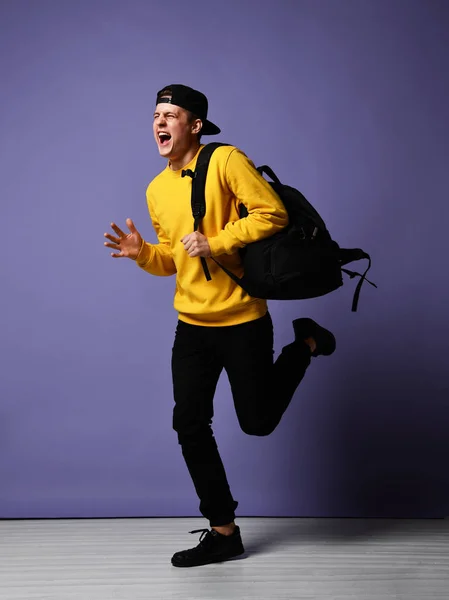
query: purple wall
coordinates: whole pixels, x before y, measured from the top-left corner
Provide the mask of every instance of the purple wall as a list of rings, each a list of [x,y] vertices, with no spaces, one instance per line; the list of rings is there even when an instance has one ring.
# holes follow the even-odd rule
[[[113,261],[103,246],[103,235],[112,220],[122,225],[129,215],[146,238],[155,241],[145,203],[145,186],[164,166],[153,143],[151,125],[155,91],[169,82],[184,82],[202,90],[210,97],[210,117],[222,126],[221,140],[239,145],[257,164],[269,163],[285,181],[300,188],[320,210],[335,238],[344,246],[363,246],[373,257],[371,276],[380,288],[364,287],[358,314],[350,313],[354,282],[326,298],[304,302],[271,303],[278,350],[292,339],[291,319],[307,314],[333,328],[338,338],[338,352],[330,359],[316,359],[278,430],[270,438],[249,438],[238,429],[226,378],[221,379],[216,400],[215,431],[241,516],[440,516],[449,514],[448,358],[449,337],[447,257],[449,124],[448,5],[445,1],[307,0],[269,2],[233,0],[224,3],[97,0],[5,0],[0,5],[0,95],[1,243],[0,517],[143,516],[198,515],[198,503],[171,426],[170,354],[176,318],[172,305],[174,279],[155,279],[128,261]]]

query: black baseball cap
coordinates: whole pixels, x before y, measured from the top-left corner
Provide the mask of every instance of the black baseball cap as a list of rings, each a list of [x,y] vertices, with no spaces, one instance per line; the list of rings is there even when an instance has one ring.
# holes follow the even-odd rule
[[[201,134],[206,135],[215,135],[221,132],[220,128],[207,119],[208,105],[207,97],[202,93],[187,86],[179,84],[172,84],[161,89],[157,94],[156,104],[161,103],[169,103],[180,107],[191,112],[202,121],[203,125],[201,130]]]

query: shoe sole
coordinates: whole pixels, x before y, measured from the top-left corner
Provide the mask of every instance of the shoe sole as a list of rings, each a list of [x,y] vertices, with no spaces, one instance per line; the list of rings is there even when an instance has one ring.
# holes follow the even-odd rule
[[[210,560],[204,562],[188,564],[178,564],[172,560],[171,562],[172,566],[179,568],[189,568],[199,566],[205,566],[208,564],[215,564],[225,562],[230,562],[240,560],[246,558],[246,552],[244,551],[240,553],[228,558],[218,558]]]

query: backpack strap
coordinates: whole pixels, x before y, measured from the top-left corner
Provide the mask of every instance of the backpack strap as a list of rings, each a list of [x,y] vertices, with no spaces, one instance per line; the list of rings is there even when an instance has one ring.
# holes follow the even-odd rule
[[[256,169],[262,176],[264,173],[269,177],[270,177],[273,182],[278,184],[281,185],[281,183],[279,179],[272,169],[268,166],[264,165],[259,167]]]
[[[206,209],[205,188],[208,168],[212,154],[217,148],[229,144],[214,142],[206,145],[202,148],[198,156],[196,167],[194,172],[189,169],[182,172],[181,177],[190,176],[192,180],[191,205],[194,222],[194,231],[198,231],[201,220],[205,217]],[[211,277],[205,257],[200,257],[204,273],[207,280],[210,281]]]
[[[351,279],[357,276],[361,278],[360,279],[355,290],[352,305],[352,312],[356,312],[358,304],[361,288],[364,281],[366,281],[372,286],[377,288],[377,285],[367,279],[366,276],[371,266],[371,257],[361,249],[340,249],[340,257],[339,261],[341,266],[348,264],[348,263],[362,259],[368,259],[368,266],[364,273],[362,274],[342,268],[341,271],[347,274]]]

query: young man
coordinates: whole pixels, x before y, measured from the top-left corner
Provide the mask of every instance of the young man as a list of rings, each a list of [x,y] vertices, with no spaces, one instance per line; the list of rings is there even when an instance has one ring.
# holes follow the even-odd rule
[[[200,231],[192,232],[191,193],[192,175],[201,146],[200,135],[217,135],[221,130],[207,119],[208,101],[202,93],[182,85],[169,85],[157,94],[153,130],[160,155],[168,161],[167,167],[148,185],[146,201],[159,244],[150,244],[144,241],[129,218],[126,222],[130,233],[124,233],[115,223],[110,224],[116,235],[104,234],[109,241],[104,244],[116,251],[111,256],[132,258],[145,272],[160,276],[176,275],[174,306],[179,315],[172,355],[174,402],[173,426],[200,501],[200,512],[209,521],[211,530],[203,529],[198,547],[175,553],[172,559],[173,566],[189,567],[230,559],[244,553],[239,527],[235,525],[235,510],[238,504],[232,496],[211,427],[214,393],[222,369],[227,372],[240,427],[249,435],[268,436],[279,423],[313,356],[330,355],[335,349],[335,337],[310,319],[298,319],[293,322],[295,341],[285,347],[273,364],[273,327],[266,301],[249,296],[212,261],[207,261],[212,280],[206,281],[200,258],[219,257],[220,262],[241,277],[242,271],[238,250],[251,242],[272,235],[288,225],[288,216],[282,203],[271,187],[256,170],[252,162],[237,148],[230,146],[219,147],[211,158],[206,185],[207,210]],[[239,203],[246,205],[249,216],[239,219]]]

